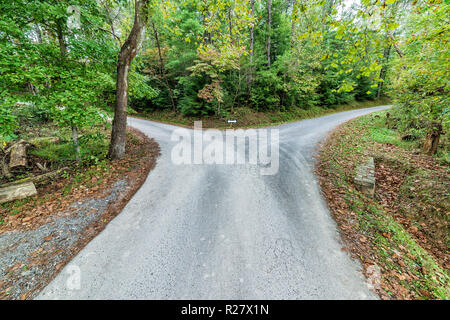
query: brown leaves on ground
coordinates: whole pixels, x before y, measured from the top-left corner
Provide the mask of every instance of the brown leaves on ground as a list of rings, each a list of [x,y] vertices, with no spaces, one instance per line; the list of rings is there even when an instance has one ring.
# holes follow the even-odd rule
[[[365,127],[355,125],[357,120],[346,123],[334,131],[322,145],[318,159],[316,169],[324,196],[327,200],[330,210],[338,225],[347,250],[354,257],[359,259],[363,266],[365,275],[370,279],[373,266],[379,267],[381,275],[379,286],[374,288],[382,299],[404,299],[433,298],[433,294],[421,287],[417,288],[417,283],[423,283],[423,278],[429,270],[418,262],[417,257],[403,246],[394,244],[390,230],[377,223],[376,213],[372,208],[382,205],[385,211],[405,228],[421,246],[434,256],[443,269],[448,269],[448,191],[450,187],[448,168],[440,165],[431,157],[388,144],[383,144],[372,142],[368,143],[363,139]],[[375,198],[364,197],[353,187],[353,179],[356,165],[368,156],[373,156],[375,160],[376,193]],[[385,239],[385,243],[376,240],[381,236]]]
[[[100,220],[96,220],[81,231],[80,240],[70,247],[56,247],[48,250],[43,248],[28,253],[29,261],[19,262],[3,271],[10,274],[7,282],[4,278],[0,280],[0,299],[10,299],[9,294],[16,277],[20,277],[20,269],[33,266],[42,268],[46,270],[38,285],[25,288],[20,293],[20,299],[30,299],[55,276],[70,259],[74,256],[91,240],[117,215],[145,181],[148,174],[155,164],[160,152],[158,144],[137,130],[129,127],[127,132],[131,135],[127,143],[125,159],[115,161],[109,161],[107,166],[95,173],[88,181],[84,181],[82,185],[73,184],[77,187],[64,191],[64,187],[74,182],[75,178],[86,168],[72,169],[71,174],[68,178],[61,178],[48,185],[39,187],[38,194],[34,199],[19,207],[20,211],[13,215],[3,209],[0,213],[0,217],[3,216],[4,222],[0,227],[0,234],[9,231],[21,231],[35,229],[63,215],[77,214],[75,209],[71,208],[71,204],[79,202],[85,199],[106,197],[110,193],[110,189],[117,181],[127,180],[128,184],[108,206],[103,212]],[[49,263],[52,257],[61,254],[63,261],[55,265]],[[45,243],[52,240],[55,235],[51,234],[43,239]]]
[[[377,197],[386,210],[400,223],[404,226],[420,245],[436,258],[439,263],[446,269],[450,269],[450,263],[447,251],[450,239],[448,231],[450,214],[448,210],[450,203],[448,196],[448,190],[450,190],[450,178],[447,168],[436,162],[432,157],[418,153],[407,152],[399,147],[384,144],[376,144],[378,155],[393,154],[403,162],[395,161],[391,157],[387,160],[382,157],[378,158],[375,174],[377,185]],[[421,172],[415,172],[418,167]]]
[[[70,169],[68,178],[61,178],[48,184],[41,186],[37,186],[38,194],[32,198],[28,199],[28,202],[18,208],[19,212],[15,213],[0,207],[0,219],[5,220],[0,226],[0,234],[4,232],[16,230],[22,231],[36,228],[51,221],[54,214],[73,211],[71,204],[78,202],[83,199],[93,197],[98,198],[107,197],[109,188],[118,180],[125,178],[133,185],[139,184],[139,187],[143,182],[143,176],[147,176],[149,170],[154,166],[156,157],[159,155],[159,147],[153,139],[150,139],[140,132],[128,126],[128,132],[133,134],[138,139],[128,139],[126,154],[124,159],[109,162],[110,167],[102,167],[95,170],[95,166],[88,168],[79,168],[75,167]],[[81,185],[76,181],[78,174],[87,170],[92,170],[92,177],[88,180],[84,181]],[[75,186],[67,194],[66,186],[71,184]]]

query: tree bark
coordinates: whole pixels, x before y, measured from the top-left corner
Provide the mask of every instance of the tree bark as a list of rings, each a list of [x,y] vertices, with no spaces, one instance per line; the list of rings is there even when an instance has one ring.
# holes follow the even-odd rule
[[[63,28],[64,21],[65,20],[59,19],[57,23],[57,33],[58,41],[60,49],[60,53],[62,57],[65,57],[67,54],[67,48],[64,37],[64,33]]]
[[[73,126],[71,127],[72,131],[72,139],[75,147],[76,161],[79,162],[80,162],[81,158],[80,151],[80,147],[78,137],[78,130],[77,126]]]
[[[292,8],[291,27],[291,48],[293,48],[295,43],[295,32],[297,19],[298,9],[298,0],[293,0],[292,4]]]
[[[432,155],[437,153],[440,136],[442,132],[442,125],[439,123],[433,123],[432,122],[430,131],[427,134],[424,144],[424,152],[428,154],[428,155]]]
[[[253,71],[253,67],[254,47],[254,27],[253,23],[250,29],[250,64],[248,76],[247,80],[248,84],[248,90],[249,96],[251,93],[252,81]],[[254,8],[255,0],[251,0],[250,2],[251,8],[251,12],[253,18],[254,16]]]
[[[137,49],[143,28],[148,21],[148,14],[147,10],[150,0],[135,0],[135,15],[133,27],[127,39],[122,46],[118,55],[116,89],[116,99],[114,109],[114,117],[112,125],[111,141],[109,148],[109,157],[112,159],[122,159],[125,153],[127,117],[126,111],[128,99],[128,79],[130,64],[137,53]]]
[[[234,43],[233,39],[232,22],[232,14],[231,16],[232,10],[232,6],[230,6],[228,10],[228,17],[229,31],[230,39],[231,43]]]
[[[387,64],[389,60],[391,48],[391,44],[389,44],[384,48],[383,57],[383,63],[382,67],[380,71],[380,79],[384,80],[378,83],[377,94],[377,98],[380,98],[381,96],[382,91],[385,78],[386,78],[387,68]]]
[[[63,30],[64,21],[63,19],[59,19],[57,23],[57,33],[60,50],[61,57],[64,59],[67,55],[68,52],[64,37],[64,28]],[[71,127],[72,133],[72,138],[75,148],[75,152],[76,162],[80,162],[81,158],[80,151],[80,147],[78,139],[78,129],[76,125],[72,125]]]
[[[172,90],[169,84],[167,77],[165,73],[164,64],[162,57],[160,45],[158,33],[157,29],[153,22],[151,24],[154,32],[154,36],[156,44],[158,51],[159,60],[160,68],[160,73],[163,78],[165,83],[168,90],[172,105],[172,108],[175,113],[176,110],[176,105],[174,101],[173,91]]]
[[[388,36],[392,42],[392,46],[393,45],[395,50],[401,59],[402,58],[404,57],[404,54],[400,49],[397,44],[391,31],[387,31]]]
[[[272,0],[267,0],[267,5],[268,21],[268,28],[267,47],[267,60],[268,66],[270,69],[271,63],[271,55],[270,57],[271,51],[271,12]]]

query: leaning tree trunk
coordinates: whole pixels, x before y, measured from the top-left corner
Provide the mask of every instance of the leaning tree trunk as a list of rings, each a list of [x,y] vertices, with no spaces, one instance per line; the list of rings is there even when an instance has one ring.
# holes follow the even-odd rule
[[[72,138],[75,148],[76,161],[79,162],[80,162],[81,158],[81,154],[79,141],[78,136],[78,130],[77,126],[73,125],[71,126],[72,132]]]
[[[126,111],[128,99],[128,77],[130,65],[133,59],[136,55],[139,42],[142,30],[148,20],[148,15],[147,8],[150,0],[137,0],[135,3],[135,17],[132,29],[125,43],[123,44],[119,53],[117,65],[116,98],[114,109],[114,117],[112,127],[111,140],[109,148],[109,157],[112,159],[122,159],[125,153],[127,116]]]

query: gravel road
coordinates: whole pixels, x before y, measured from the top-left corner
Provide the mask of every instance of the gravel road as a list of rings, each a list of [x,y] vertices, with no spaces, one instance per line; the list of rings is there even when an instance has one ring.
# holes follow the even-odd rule
[[[178,127],[129,117],[129,124],[153,138],[161,145],[161,155],[155,168],[151,171],[145,183],[116,218],[72,260],[40,294],[37,299],[376,299],[376,295],[370,291],[360,271],[361,267],[342,248],[337,228],[321,195],[317,178],[313,175],[314,151],[321,140],[336,126],[352,118],[387,108],[386,106],[344,112],[274,127],[279,130],[279,171],[273,175],[260,175],[260,165],[251,164],[229,165],[188,164],[174,165],[171,156],[172,148],[177,142],[171,141],[171,133]]]

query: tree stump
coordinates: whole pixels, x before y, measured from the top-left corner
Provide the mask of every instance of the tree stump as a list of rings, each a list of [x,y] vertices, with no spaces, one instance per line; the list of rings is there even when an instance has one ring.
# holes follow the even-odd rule
[[[13,145],[10,149],[10,155],[9,168],[11,169],[17,167],[25,167],[27,164],[27,143],[24,141],[19,141],[19,142]]]
[[[429,155],[432,155],[437,153],[440,136],[442,132],[442,125],[439,123],[433,123],[431,129],[427,134],[424,144],[424,152]]]

